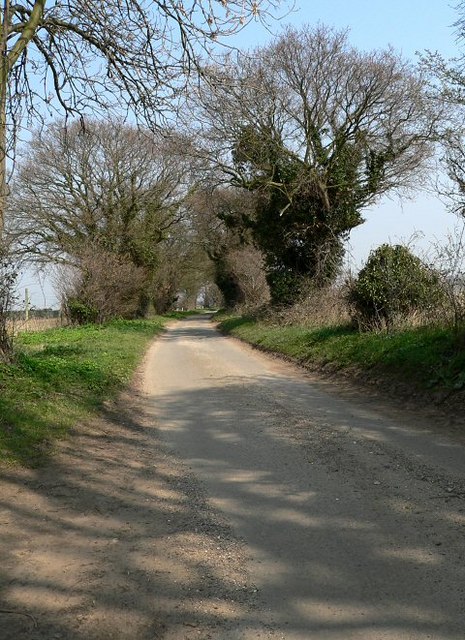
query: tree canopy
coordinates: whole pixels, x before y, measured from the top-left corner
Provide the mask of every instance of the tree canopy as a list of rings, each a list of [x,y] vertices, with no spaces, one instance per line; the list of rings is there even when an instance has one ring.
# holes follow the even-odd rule
[[[51,124],[41,133],[34,136],[22,161],[13,188],[9,205],[13,228],[29,256],[41,260],[72,261],[83,246],[99,245],[116,253],[129,254],[136,264],[147,265],[154,260],[155,247],[183,215],[183,203],[195,182],[197,169],[186,152],[186,141],[173,135],[168,137],[116,121],[108,123],[89,120],[83,130],[78,122],[66,128],[61,121]]]
[[[202,153],[209,157],[219,180],[256,193],[256,204],[253,215],[241,216],[229,223],[249,227],[257,244],[265,253],[270,284],[276,300],[284,302],[298,294],[301,281],[309,278],[320,285],[335,276],[343,251],[343,242],[352,228],[363,222],[362,211],[385,193],[417,186],[431,153],[441,116],[436,104],[429,100],[421,74],[392,50],[363,53],[350,46],[346,33],[320,26],[287,29],[269,45],[251,51],[227,56],[220,66],[211,65],[205,71],[206,78],[192,101],[196,116],[193,122]]]
[[[210,0],[192,0],[188,2],[152,0],[83,0],[19,0],[13,4],[6,0],[3,16],[6,62],[8,71],[12,73],[9,101],[27,101],[30,108],[35,110],[39,96],[51,106],[79,114],[91,104],[106,109],[116,104],[111,99],[117,96],[119,109],[122,101],[149,119],[160,115],[160,110],[172,107],[171,100],[184,85],[190,70],[197,67],[202,50],[209,50],[213,43],[240,30],[253,18],[267,20],[282,2],[278,0],[225,0],[221,2]]]
[[[59,112],[81,117],[85,114],[121,115],[129,110],[153,125],[160,123],[161,116],[176,109],[175,100],[182,92],[191,71],[197,70],[202,52],[208,51],[224,37],[240,31],[251,19],[267,20],[285,0],[190,0],[186,3],[175,0],[84,0],[79,2],[72,0],[4,0],[1,12],[2,32],[2,63],[0,67],[0,234],[3,227],[4,202],[6,194],[6,155],[15,148],[15,133],[25,114],[30,118]]]
[[[465,2],[461,1],[457,4],[458,19],[455,24],[457,40],[461,50],[457,56],[451,59],[445,59],[440,53],[427,51],[422,57],[422,65],[424,70],[428,75],[430,90],[438,105],[447,105],[448,111],[444,126],[445,130],[441,140],[443,153],[436,177],[436,187],[439,194],[453,212],[465,218],[465,134],[464,117],[465,95],[465,53],[463,47],[465,36]]]
[[[184,224],[187,215],[186,202],[197,182],[200,170],[186,151],[189,142],[173,134],[167,136],[117,121],[112,122],[88,121],[84,130],[78,122],[66,127],[60,122],[53,123],[40,133],[36,134],[20,164],[9,201],[9,217],[12,235],[18,248],[31,259],[41,264],[49,262],[69,264],[80,268],[85,261],[88,271],[101,269],[112,259],[116,267],[123,260],[139,270],[138,276],[147,301],[153,296],[153,284],[161,262],[160,245],[168,242],[179,226]]]

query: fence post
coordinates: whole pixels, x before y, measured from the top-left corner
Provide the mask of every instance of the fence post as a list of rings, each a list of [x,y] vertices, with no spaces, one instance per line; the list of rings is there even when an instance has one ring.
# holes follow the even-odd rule
[[[27,287],[25,290],[25,314],[24,316],[25,322],[28,322],[29,318],[30,303],[29,290]]]

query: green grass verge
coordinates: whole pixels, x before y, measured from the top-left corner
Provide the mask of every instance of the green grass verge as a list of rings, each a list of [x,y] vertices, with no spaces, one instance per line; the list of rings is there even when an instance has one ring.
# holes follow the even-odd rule
[[[43,462],[53,449],[53,442],[65,435],[72,426],[94,414],[106,400],[113,398],[130,380],[150,340],[163,329],[164,318],[156,318],[149,321],[116,321],[103,326],[87,326],[21,334],[17,339],[15,360],[13,364],[0,364],[0,461],[35,466]]]
[[[348,326],[336,326],[313,329],[296,326],[278,326],[244,317],[225,317],[220,323],[220,329],[264,349],[290,357],[302,363],[320,367],[329,363],[340,369],[352,369],[384,375],[409,384],[418,390],[441,389],[459,390],[465,387],[465,350],[462,343],[452,331],[444,328],[420,328],[388,333],[361,333]]]

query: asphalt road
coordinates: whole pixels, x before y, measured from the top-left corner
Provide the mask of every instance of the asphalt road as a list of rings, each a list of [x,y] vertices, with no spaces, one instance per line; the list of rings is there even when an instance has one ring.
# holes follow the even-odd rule
[[[264,355],[217,333],[208,318],[193,318],[175,324],[153,347],[147,359],[146,390],[164,443],[184,460],[205,490],[209,504],[221,512],[244,547],[248,574],[257,593],[252,613],[215,635],[216,640],[230,639],[281,638],[288,640],[464,640],[465,632],[465,447],[423,423],[343,388],[316,381],[290,365]],[[201,625],[196,636],[203,639]]]

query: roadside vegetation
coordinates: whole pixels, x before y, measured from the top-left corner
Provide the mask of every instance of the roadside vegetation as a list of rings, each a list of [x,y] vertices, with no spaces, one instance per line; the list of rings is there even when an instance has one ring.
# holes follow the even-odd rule
[[[452,286],[452,271],[442,272],[426,264],[403,246],[384,245],[372,253],[365,266],[355,278],[348,278],[341,284],[322,290],[312,290],[296,304],[285,308],[245,310],[242,314],[223,312],[218,316],[220,329],[265,350],[285,356],[311,369],[333,373],[341,372],[378,385],[379,389],[395,390],[412,395],[420,393],[423,399],[427,393],[438,403],[465,390],[465,318],[464,281],[456,276]]]
[[[386,195],[403,197],[431,184],[460,218],[465,219],[465,133],[463,113],[463,57],[449,60],[425,52],[420,65],[383,46],[369,53],[353,47],[348,31],[321,24],[282,28],[268,43],[247,51],[217,50],[227,36],[240,31],[254,18],[266,22],[292,4],[285,0],[195,1],[198,11],[185,11],[179,3],[109,2],[96,14],[94,2],[6,1],[1,15],[6,65],[0,80],[0,229],[0,456],[6,460],[38,463],[53,447],[53,440],[116,393],[127,382],[149,338],[162,329],[161,316],[177,309],[224,306],[235,311],[221,326],[244,339],[313,366],[362,371],[374,379],[380,374],[405,381],[414,388],[453,393],[465,386],[465,231],[459,229],[447,246],[423,258],[402,245],[377,247],[358,274],[343,275],[347,242],[353,229],[364,223],[365,211]],[[53,274],[65,328],[15,337],[13,327],[21,314],[14,287],[24,264]],[[456,28],[459,49],[465,33],[465,2],[458,3]],[[17,134],[23,123],[39,125],[31,139],[20,145]],[[6,164],[18,146],[22,146],[11,178]],[[54,91],[42,94],[31,87],[48,87],[48,77],[53,78]]]
[[[53,451],[56,440],[65,436],[71,428],[89,419],[128,384],[150,340],[162,330],[165,318],[157,317],[151,320],[113,321],[104,325],[89,325],[56,329],[19,335],[15,341],[15,356],[9,363],[0,363],[0,461],[8,463],[19,463],[33,466],[42,463]]]
[[[224,315],[219,317],[222,330],[265,350],[286,356],[310,368],[329,371],[345,371],[354,374],[365,374],[363,379],[378,383],[382,391],[380,379],[384,377],[387,386],[402,383],[408,385],[411,392],[420,391],[442,392],[438,397],[445,397],[447,393],[465,389],[465,351],[453,332],[445,328],[421,327],[391,331],[362,333],[350,325],[340,325],[312,328],[297,324],[285,326],[273,323],[270,319],[259,319],[241,316]]]

